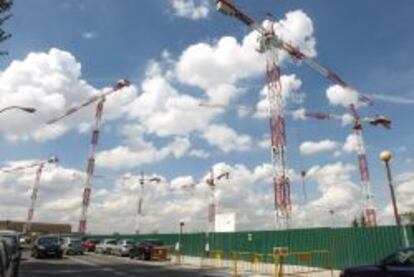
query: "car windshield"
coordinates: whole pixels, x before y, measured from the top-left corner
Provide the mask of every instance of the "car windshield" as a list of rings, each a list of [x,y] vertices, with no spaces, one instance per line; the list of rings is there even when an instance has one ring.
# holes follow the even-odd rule
[[[50,245],[59,244],[59,239],[56,237],[42,237],[44,238],[39,238],[38,243],[42,245]]]

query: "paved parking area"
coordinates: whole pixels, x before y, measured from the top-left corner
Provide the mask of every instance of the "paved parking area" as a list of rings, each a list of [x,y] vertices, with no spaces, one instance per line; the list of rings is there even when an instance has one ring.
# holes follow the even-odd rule
[[[156,276],[181,277],[194,276],[216,277],[223,276],[229,276],[228,274],[212,271],[189,268],[172,267],[169,263],[153,262],[144,262],[117,257],[91,254],[80,256],[70,256],[63,259],[42,259],[36,260],[29,257],[25,253],[21,266],[21,277],[45,277],[50,276],[73,277],[92,277],[96,276],[103,277],[115,276],[130,277],[141,276],[139,277]]]

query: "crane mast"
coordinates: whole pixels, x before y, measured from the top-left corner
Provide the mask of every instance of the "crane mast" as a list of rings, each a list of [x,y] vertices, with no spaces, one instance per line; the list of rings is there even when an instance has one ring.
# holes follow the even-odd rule
[[[25,223],[23,233],[27,233],[30,232],[32,224],[33,217],[34,215],[34,211],[38,195],[38,193],[41,177],[43,170],[44,166],[44,162],[40,163],[36,171],[35,181],[32,190],[31,196],[31,200],[27,216],[26,225]]]
[[[371,190],[371,186],[368,162],[367,154],[362,133],[363,129],[363,124],[367,123],[373,126],[379,127],[384,127],[385,129],[389,129],[391,125],[391,120],[384,116],[377,115],[374,117],[361,117],[358,112],[355,106],[351,104],[350,110],[353,120],[353,128],[356,141],[356,150],[361,183],[362,197],[362,210],[363,218],[366,223],[366,225],[371,227],[377,225],[377,219],[376,210],[373,201],[373,196]],[[319,112],[305,112],[306,117],[320,120],[337,119],[341,120],[342,116],[334,114],[330,114]]]
[[[356,147],[361,183],[362,192],[363,200],[363,215],[365,219],[367,226],[373,227],[377,225],[377,221],[376,210],[373,204],[373,196],[371,192],[371,186],[367,155],[362,134],[362,128],[363,130],[361,119],[354,105],[351,105],[351,112],[354,118],[354,126],[353,128],[357,143]]]
[[[86,178],[82,198],[82,204],[81,215],[79,223],[78,231],[82,234],[86,233],[87,227],[87,217],[88,209],[90,204],[91,190],[91,183],[93,178],[95,167],[95,156],[99,138],[100,128],[105,99],[103,96],[96,106],[95,121],[91,136],[91,140],[90,149],[86,170]]]
[[[64,112],[63,114],[48,121],[47,120],[47,124],[53,124],[71,115],[88,106],[97,102],[95,116],[95,120],[91,135],[90,147],[89,154],[87,162],[86,171],[86,178],[83,192],[82,197],[82,201],[81,214],[79,223],[78,230],[81,234],[85,233],[87,229],[87,217],[88,209],[90,204],[91,190],[91,183],[94,176],[95,164],[95,154],[98,143],[99,136],[104,104],[106,97],[126,87],[130,86],[130,82],[124,79],[120,79],[115,85],[112,89],[99,95],[95,95],[79,105],[71,108]]]
[[[277,65],[277,53],[275,48],[265,48],[266,44],[262,41],[263,50],[265,51],[267,60],[266,72],[267,78],[267,84],[270,122],[271,140],[271,152],[272,164],[274,197],[275,219],[276,227],[288,227],[290,218],[291,207],[289,178],[287,173],[286,148],[286,129],[283,98],[281,92],[280,75],[280,71]],[[269,30],[269,34],[273,34],[273,30]],[[273,24],[269,26],[272,28]]]
[[[23,227],[23,233],[27,234],[31,231],[32,223],[35,209],[37,201],[41,178],[45,164],[47,163],[51,164],[55,164],[59,162],[58,157],[52,157],[45,161],[39,161],[29,165],[25,166],[21,166],[9,169],[3,169],[0,171],[4,172],[9,173],[31,168],[36,168],[35,179],[32,190],[31,194],[31,198],[30,204],[27,215],[26,221]]]

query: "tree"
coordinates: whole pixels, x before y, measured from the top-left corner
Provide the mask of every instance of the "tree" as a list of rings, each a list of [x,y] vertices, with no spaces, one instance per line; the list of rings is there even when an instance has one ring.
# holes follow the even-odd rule
[[[3,29],[3,26],[6,21],[11,17],[11,14],[9,12],[13,4],[13,0],[0,0],[0,43],[3,42],[11,37],[11,34],[10,34]],[[4,51],[0,51],[0,55],[7,55],[8,53]]]
[[[357,218],[355,217],[352,221],[352,227],[356,228],[359,227],[359,223]]]

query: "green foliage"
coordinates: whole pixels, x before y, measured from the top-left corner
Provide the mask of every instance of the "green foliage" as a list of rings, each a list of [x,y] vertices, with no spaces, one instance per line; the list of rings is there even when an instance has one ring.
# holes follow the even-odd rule
[[[10,10],[13,4],[13,0],[0,0],[0,43],[3,42],[11,37],[11,34],[5,31],[3,27],[4,23],[11,17]],[[0,55],[6,55],[7,53],[8,52],[2,51],[0,51]]]

